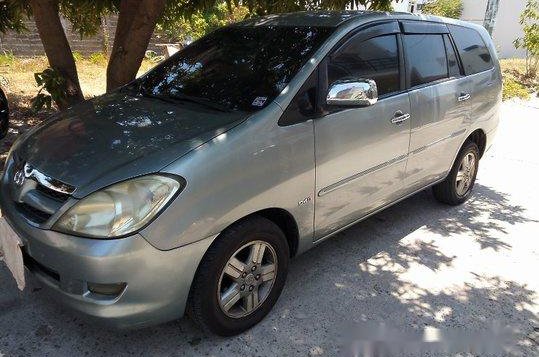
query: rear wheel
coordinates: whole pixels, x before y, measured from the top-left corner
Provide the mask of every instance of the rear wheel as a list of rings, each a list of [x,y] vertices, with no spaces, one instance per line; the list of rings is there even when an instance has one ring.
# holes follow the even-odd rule
[[[478,147],[474,142],[465,142],[463,147],[460,151],[450,172],[446,179],[433,187],[433,192],[436,199],[441,202],[451,205],[458,205],[466,201],[469,197],[473,188],[477,174],[480,154]]]
[[[261,321],[271,309],[280,295],[286,279],[289,257],[289,249],[283,232],[273,222],[261,217],[251,217],[234,225],[222,233],[205,255],[198,269],[190,294],[188,312],[192,319],[202,328],[223,336],[235,335],[244,331]]]

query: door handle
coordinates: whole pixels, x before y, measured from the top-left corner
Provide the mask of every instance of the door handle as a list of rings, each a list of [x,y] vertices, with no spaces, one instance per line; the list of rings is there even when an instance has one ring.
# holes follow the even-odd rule
[[[410,118],[410,114],[406,113],[406,114],[399,110],[400,111],[395,112],[394,116],[391,120],[391,123],[399,125],[401,124]]]
[[[463,102],[469,100],[471,96],[469,96],[471,95],[467,93],[463,93],[458,97],[457,101],[459,102]]]

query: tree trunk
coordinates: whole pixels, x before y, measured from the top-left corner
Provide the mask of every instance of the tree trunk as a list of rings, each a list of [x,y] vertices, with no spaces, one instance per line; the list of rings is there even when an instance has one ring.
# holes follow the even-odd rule
[[[66,87],[67,97],[63,100],[56,103],[61,110],[74,103],[84,100],[79,81],[76,67],[72,52],[61,23],[58,11],[58,1],[52,0],[31,0],[30,3],[32,10],[34,19],[50,66],[58,71],[66,79]]]
[[[102,16],[100,20],[100,24],[102,40],[102,52],[107,56],[109,55],[111,50],[110,47],[110,36],[108,20],[106,16]]]
[[[120,5],[120,12],[112,51],[107,69],[107,91],[113,90],[129,82],[135,78],[144,57],[145,53],[159,17],[164,11],[166,0],[121,0]]]

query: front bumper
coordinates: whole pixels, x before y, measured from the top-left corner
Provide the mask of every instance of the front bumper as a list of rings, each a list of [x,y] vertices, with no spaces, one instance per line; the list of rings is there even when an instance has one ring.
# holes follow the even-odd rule
[[[184,315],[190,287],[200,261],[209,246],[215,237],[210,237],[176,249],[165,251],[158,250],[138,234],[123,239],[101,240],[76,237],[32,226],[21,217],[8,197],[6,186],[2,185],[0,189],[0,205],[3,215],[22,239],[27,266],[39,280],[52,289],[58,300],[75,309],[88,315],[102,319],[109,324],[119,327],[140,327],[176,319]],[[88,283],[107,284],[127,283],[125,289],[117,295],[104,295],[91,292],[88,288]]]

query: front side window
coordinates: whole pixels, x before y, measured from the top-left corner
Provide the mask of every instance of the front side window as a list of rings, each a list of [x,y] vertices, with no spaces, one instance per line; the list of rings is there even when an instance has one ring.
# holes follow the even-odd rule
[[[182,100],[222,107],[227,110],[256,111],[266,106],[278,95],[325,40],[334,29],[325,27],[260,26],[233,26],[220,29],[200,39],[184,49],[134,83],[133,87],[143,95],[160,97],[172,100]]]
[[[373,79],[376,82],[379,96],[399,91],[400,87],[398,50],[397,40],[395,35],[389,35],[372,38],[362,41],[352,39],[331,56],[327,67],[328,81],[329,86],[337,80],[355,78]]]
[[[417,35],[413,35],[406,35],[403,37],[404,49],[406,56],[406,64],[410,79],[410,86],[413,87],[442,79],[448,77],[448,66],[445,45],[441,34],[421,34]]]
[[[452,25],[448,25],[449,28],[463,63],[464,70],[466,75],[478,73],[493,68],[493,64],[491,55],[485,43],[478,32],[474,29]]]

